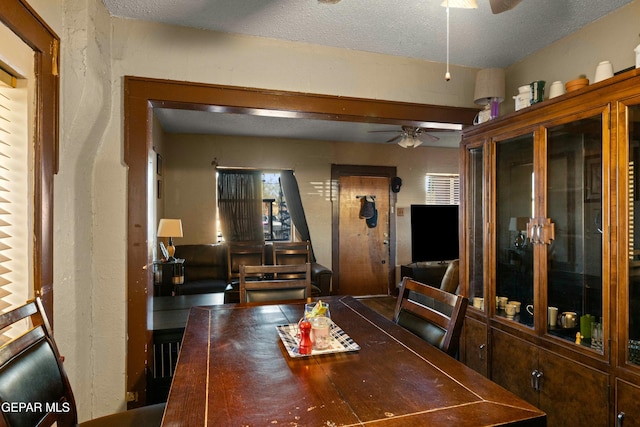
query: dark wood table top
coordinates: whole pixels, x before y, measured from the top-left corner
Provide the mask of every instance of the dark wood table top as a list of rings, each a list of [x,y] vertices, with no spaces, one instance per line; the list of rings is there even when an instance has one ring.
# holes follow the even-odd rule
[[[332,319],[362,348],[358,352],[329,354],[300,358],[290,358],[278,335],[275,326],[297,322],[303,313],[303,303],[287,303],[271,305],[228,305],[192,308],[188,321],[162,425],[166,426],[367,426],[492,426],[497,425],[546,426],[546,417],[544,413],[370,309],[352,297],[333,297],[322,300],[329,301]]]

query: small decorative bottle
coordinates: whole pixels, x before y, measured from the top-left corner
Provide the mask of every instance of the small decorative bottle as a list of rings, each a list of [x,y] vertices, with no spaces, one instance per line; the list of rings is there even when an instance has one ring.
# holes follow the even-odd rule
[[[312,343],[310,334],[311,332],[311,323],[305,320],[302,320],[299,325],[300,334],[299,351],[300,354],[311,354],[312,350]]]

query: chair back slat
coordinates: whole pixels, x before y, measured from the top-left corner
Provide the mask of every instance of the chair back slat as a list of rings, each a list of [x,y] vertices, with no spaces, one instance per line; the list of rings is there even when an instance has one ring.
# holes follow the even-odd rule
[[[468,299],[416,281],[405,276],[402,282],[394,315],[394,321],[439,348],[446,353],[455,357],[459,347],[459,340],[464,320]]]
[[[311,283],[310,278],[311,274],[310,263],[305,264],[283,265],[266,265],[254,266],[244,265],[240,267],[240,303],[253,302],[260,302],[279,301],[295,299],[305,299],[311,296]],[[294,279],[283,279],[282,275],[292,274],[304,276]],[[254,278],[248,281],[247,278]]]

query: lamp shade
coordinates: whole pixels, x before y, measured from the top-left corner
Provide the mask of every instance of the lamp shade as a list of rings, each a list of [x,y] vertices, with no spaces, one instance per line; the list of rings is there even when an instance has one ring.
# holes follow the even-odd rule
[[[480,70],[477,72],[474,96],[474,103],[481,105],[485,105],[489,104],[492,98],[496,98],[500,102],[504,101],[505,95],[505,73],[503,68],[489,68]]]
[[[183,237],[182,223],[180,219],[161,219],[159,223],[157,234],[158,237]]]

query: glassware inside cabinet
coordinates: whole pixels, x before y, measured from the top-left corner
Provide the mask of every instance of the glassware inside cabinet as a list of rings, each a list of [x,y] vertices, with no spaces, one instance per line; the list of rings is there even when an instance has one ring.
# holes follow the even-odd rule
[[[468,193],[466,209],[467,211],[466,215],[468,219],[468,236],[467,258],[469,261],[469,291],[470,305],[476,309],[484,311],[485,307],[484,300],[484,271],[483,267],[484,263],[484,220],[483,211],[485,206],[484,199],[484,166],[484,151],[482,147],[468,149]]]
[[[549,128],[547,134],[547,215],[554,227],[554,238],[547,246],[547,292],[548,312],[547,331],[553,335],[602,352],[602,339],[601,335],[603,306],[602,266],[603,242],[602,216],[603,212],[602,189],[602,116],[598,115],[566,124]],[[592,332],[594,324],[596,329],[592,340]]]
[[[505,317],[528,326],[533,327],[533,285],[534,281],[533,260],[533,248],[527,236],[527,224],[533,213],[534,193],[534,139],[533,134],[527,134],[496,143],[496,192],[495,211],[496,307],[495,316]],[[515,304],[514,308],[510,307],[511,302]]]

